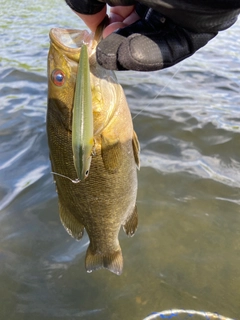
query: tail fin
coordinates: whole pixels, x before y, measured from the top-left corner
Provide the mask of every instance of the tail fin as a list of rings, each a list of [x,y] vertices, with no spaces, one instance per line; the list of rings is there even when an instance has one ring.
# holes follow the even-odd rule
[[[110,253],[104,254],[99,253],[97,252],[93,252],[91,248],[91,244],[90,244],[87,250],[85,261],[85,265],[87,272],[91,273],[93,271],[100,269],[105,268],[114,273],[118,275],[121,275],[123,267],[123,261],[122,252],[120,246],[119,247],[116,251]]]

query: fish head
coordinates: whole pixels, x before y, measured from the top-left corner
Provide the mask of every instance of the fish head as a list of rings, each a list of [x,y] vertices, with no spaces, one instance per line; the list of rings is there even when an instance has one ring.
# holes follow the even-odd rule
[[[61,117],[62,121],[61,122],[71,131],[73,101],[74,97],[77,69],[81,47],[84,42],[90,43],[93,37],[86,31],[81,31],[69,29],[54,28],[50,30],[50,45],[48,57],[48,97],[49,105],[56,110],[56,117]]]
[[[50,46],[48,58],[48,97],[49,101],[57,101],[57,107],[64,119],[64,125],[67,125],[69,130],[71,130],[73,104],[77,71],[82,44],[87,44],[89,59],[91,83],[93,117],[94,121],[94,135],[99,134],[108,124],[117,108],[122,88],[118,83],[115,74],[110,70],[106,70],[99,65],[96,60],[96,47],[99,40],[94,38],[94,34],[84,30],[53,28],[50,32]],[[69,121],[66,121],[67,117]]]

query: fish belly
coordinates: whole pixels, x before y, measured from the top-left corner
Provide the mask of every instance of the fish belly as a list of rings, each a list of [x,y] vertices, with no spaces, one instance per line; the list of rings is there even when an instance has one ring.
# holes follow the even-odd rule
[[[132,138],[121,143],[121,159],[112,162],[117,163],[116,169],[112,164],[104,163],[104,156],[102,152],[101,137],[99,136],[96,140],[95,151],[93,156],[89,175],[87,179],[76,184],[65,178],[57,175],[54,176],[59,199],[60,218],[68,233],[77,239],[81,239],[85,227],[89,237],[90,243],[86,256],[86,268],[88,272],[101,268],[106,268],[117,274],[121,274],[123,265],[122,254],[118,239],[118,234],[122,224],[127,234],[132,235],[137,227],[137,215],[135,206],[137,189],[137,178],[136,165],[134,159],[132,147]],[[53,172],[59,173],[72,179],[76,179],[76,173],[74,165],[71,144],[71,134],[65,127],[57,125],[55,117],[54,123],[48,125],[48,130],[54,134],[49,134],[49,146]]]

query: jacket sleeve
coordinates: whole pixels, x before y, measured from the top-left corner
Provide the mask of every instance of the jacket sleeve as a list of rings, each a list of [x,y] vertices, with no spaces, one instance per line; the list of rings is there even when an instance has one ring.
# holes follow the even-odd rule
[[[105,3],[97,1],[98,0],[65,0],[68,6],[75,11],[79,13],[91,15],[97,13],[101,11],[105,5]]]
[[[80,13],[89,15],[97,13],[102,10],[106,3],[110,5],[111,6],[117,6],[119,5],[124,6],[133,5],[137,2],[134,0],[105,0],[78,0],[65,0],[69,7],[75,11]]]
[[[190,0],[141,0],[138,2],[159,12],[163,15],[169,18],[176,24],[182,27],[190,30],[194,32],[217,32],[228,28],[235,23],[240,12],[240,0]]]
[[[144,5],[155,10],[169,18],[176,24],[182,27],[190,30],[194,32],[217,32],[228,28],[235,23],[240,12],[240,0],[165,0],[140,0],[138,1],[132,0],[66,0],[66,3],[75,11],[84,14],[94,14],[102,10],[106,3],[112,6],[122,6],[133,5],[137,3]]]

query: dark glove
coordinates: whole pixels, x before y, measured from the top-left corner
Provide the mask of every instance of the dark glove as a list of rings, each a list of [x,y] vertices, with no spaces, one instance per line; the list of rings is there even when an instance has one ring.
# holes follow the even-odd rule
[[[141,19],[131,25],[111,34],[105,39],[100,42],[97,48],[97,59],[100,65],[107,69],[118,70],[127,70],[150,71],[157,70],[171,66],[190,56],[197,50],[206,44],[210,40],[218,33],[195,33],[174,24],[171,20],[166,18],[158,12],[139,4],[136,11],[140,15]]]
[[[100,42],[97,48],[97,59],[100,65],[107,69],[118,70],[127,70],[150,71],[162,69],[173,65],[190,56],[197,50],[202,47],[218,33],[198,33],[192,32],[173,23],[170,19],[166,18],[158,12],[139,4],[136,8],[137,13],[140,15],[141,19],[129,26],[119,30]]]
[[[136,4],[136,10],[141,19],[129,26],[118,30],[100,42],[97,48],[97,59],[100,65],[107,69],[118,70],[129,70],[148,71],[157,70],[171,66],[190,56],[202,47],[218,33],[218,31],[225,29],[232,25],[236,20],[240,10],[239,0],[197,0],[158,0],[139,0]],[[113,5],[130,5],[135,3],[134,0],[102,0],[102,2],[95,0],[66,0],[69,5],[76,11],[87,14],[100,11],[106,3]]]

